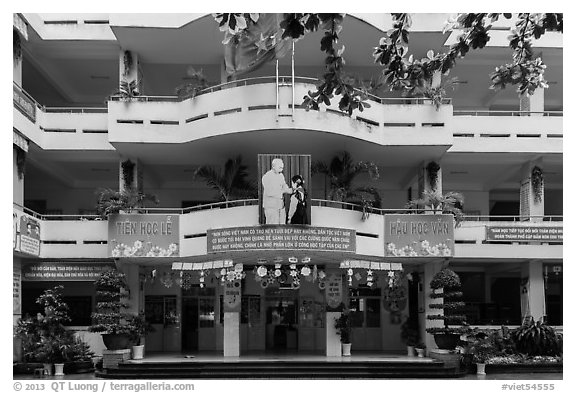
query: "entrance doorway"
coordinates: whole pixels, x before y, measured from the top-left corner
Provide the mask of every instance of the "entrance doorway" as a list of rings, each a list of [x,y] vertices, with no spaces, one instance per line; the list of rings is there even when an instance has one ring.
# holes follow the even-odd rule
[[[198,350],[198,321],[199,317],[198,310],[198,298],[183,297],[182,300],[182,351],[186,352]]]
[[[298,350],[298,298],[295,296],[283,296],[281,297],[267,297],[265,302],[266,312],[266,350]]]

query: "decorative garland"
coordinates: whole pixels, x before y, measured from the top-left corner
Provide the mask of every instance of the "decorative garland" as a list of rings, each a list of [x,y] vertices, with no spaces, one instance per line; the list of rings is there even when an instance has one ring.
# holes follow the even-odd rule
[[[532,169],[531,178],[531,182],[532,190],[534,194],[534,201],[538,203],[542,202],[543,182],[543,173],[541,167],[536,166]]]
[[[127,189],[131,189],[132,188],[132,184],[134,180],[134,171],[135,163],[131,162],[131,160],[127,159],[129,160],[124,161],[121,163],[122,171],[122,177],[124,181],[126,190]]]
[[[19,62],[22,58],[22,52],[21,41],[19,33],[15,30],[13,30],[13,57],[14,61]]]
[[[16,161],[18,178],[21,180],[23,179],[25,174],[26,156],[26,152],[18,146],[14,145],[14,147],[16,150]]]
[[[428,179],[432,190],[436,190],[437,186],[438,178],[438,173],[440,169],[440,167],[436,162],[432,161],[426,167]]]

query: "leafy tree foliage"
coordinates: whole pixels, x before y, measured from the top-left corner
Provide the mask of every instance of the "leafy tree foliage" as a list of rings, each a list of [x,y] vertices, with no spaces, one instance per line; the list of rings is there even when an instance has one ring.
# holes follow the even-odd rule
[[[426,58],[418,59],[409,54],[409,30],[412,24],[412,19],[409,13],[392,13],[393,25],[380,40],[373,53],[374,61],[384,67],[382,74],[385,84],[392,90],[401,91],[408,95],[421,95],[431,98],[436,106],[440,105],[446,92],[446,88],[433,86],[433,78],[436,73],[447,75],[459,59],[464,58],[469,51],[484,48],[489,41],[492,24],[501,18],[512,19],[513,13],[460,13],[455,19],[448,22],[444,32],[459,31],[456,41],[445,54],[428,51]],[[279,27],[283,30],[282,39],[298,40],[308,33],[323,28],[325,32],[320,44],[320,50],[326,53],[326,70],[315,91],[310,91],[304,98],[303,105],[308,109],[318,110],[321,104],[329,105],[334,95],[340,95],[339,109],[350,116],[356,109],[360,111],[369,106],[365,89],[357,89],[353,78],[344,73],[344,48],[336,48],[342,29],[343,14],[288,13],[284,15]],[[544,76],[545,66],[540,57],[534,57],[532,41],[538,39],[548,31],[563,32],[563,13],[519,13],[509,39],[509,45],[513,52],[512,62],[499,66],[490,76],[492,83],[490,88],[496,90],[504,89],[509,85],[518,86],[517,91],[520,95],[533,94],[536,89],[548,87]],[[213,14],[221,29],[226,32],[225,43],[230,40],[229,34],[236,37],[258,20],[259,14]]]

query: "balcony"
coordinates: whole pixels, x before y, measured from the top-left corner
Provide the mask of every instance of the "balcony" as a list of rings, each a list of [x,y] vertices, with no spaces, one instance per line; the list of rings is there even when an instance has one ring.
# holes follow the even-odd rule
[[[563,259],[562,242],[523,242],[519,241],[497,242],[487,237],[487,228],[503,227],[520,228],[534,227],[547,228],[563,231],[563,216],[533,217],[541,222],[519,221],[488,221],[496,217],[484,216],[468,216],[461,226],[455,229],[456,259],[509,260],[536,259]],[[258,226],[258,200],[242,200],[205,205],[184,209],[142,209],[141,213],[166,213],[180,215],[180,257],[204,257],[207,251],[206,234],[208,229],[248,226]],[[40,215],[27,211],[41,220],[41,258],[107,258],[108,222],[95,216],[60,216]],[[346,228],[355,230],[357,235],[356,240],[357,254],[369,257],[384,257],[384,214],[407,212],[403,209],[393,210],[372,209],[366,221],[361,220],[362,211],[359,206],[346,203],[320,200],[312,200],[312,226]]]
[[[444,150],[452,143],[451,126],[452,108],[450,104],[442,105],[438,112],[427,99],[386,99],[370,96],[370,107],[349,117],[338,110],[338,97],[332,99],[332,105],[319,111],[307,111],[301,107],[302,98],[310,90],[314,90],[316,80],[309,78],[296,78],[293,89],[291,77],[263,77],[231,82],[204,90],[199,96],[182,100],[172,96],[154,97],[148,96],[138,97],[129,102],[121,102],[118,97],[109,102],[109,139],[111,143],[185,143],[216,136],[271,129],[305,130],[316,131],[354,138],[384,146],[445,146]]]
[[[13,124],[15,128],[32,141],[45,150],[114,150],[108,141],[108,113],[106,108],[77,108],[43,107],[15,83],[13,90],[14,96]]]
[[[556,112],[552,111],[544,112],[496,111],[455,111],[452,119],[453,145],[449,152],[527,152],[550,153],[562,153],[563,137],[563,112]]]

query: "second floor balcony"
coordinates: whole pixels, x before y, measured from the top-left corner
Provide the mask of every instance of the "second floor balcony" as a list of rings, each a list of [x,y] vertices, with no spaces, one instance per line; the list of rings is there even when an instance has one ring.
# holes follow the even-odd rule
[[[532,217],[532,221],[522,221],[519,216],[502,217],[492,216],[466,216],[464,222],[454,230],[455,259],[477,259],[498,261],[530,259],[561,260],[563,256],[562,247],[563,216]],[[258,227],[258,200],[241,200],[199,206],[185,209],[141,209],[141,214],[170,214],[178,216],[180,258],[203,259],[207,254],[207,234],[208,230],[237,227]],[[97,216],[40,215],[26,209],[26,213],[40,221],[40,258],[108,258],[108,222]],[[356,232],[356,255],[378,260],[385,257],[384,242],[384,217],[388,214],[407,213],[404,209],[394,210],[371,209],[369,217],[362,221],[362,209],[358,206],[340,202],[320,200],[312,200],[312,226],[349,229]],[[551,234],[548,241],[543,233]],[[527,234],[534,234],[529,237],[521,238]]]

